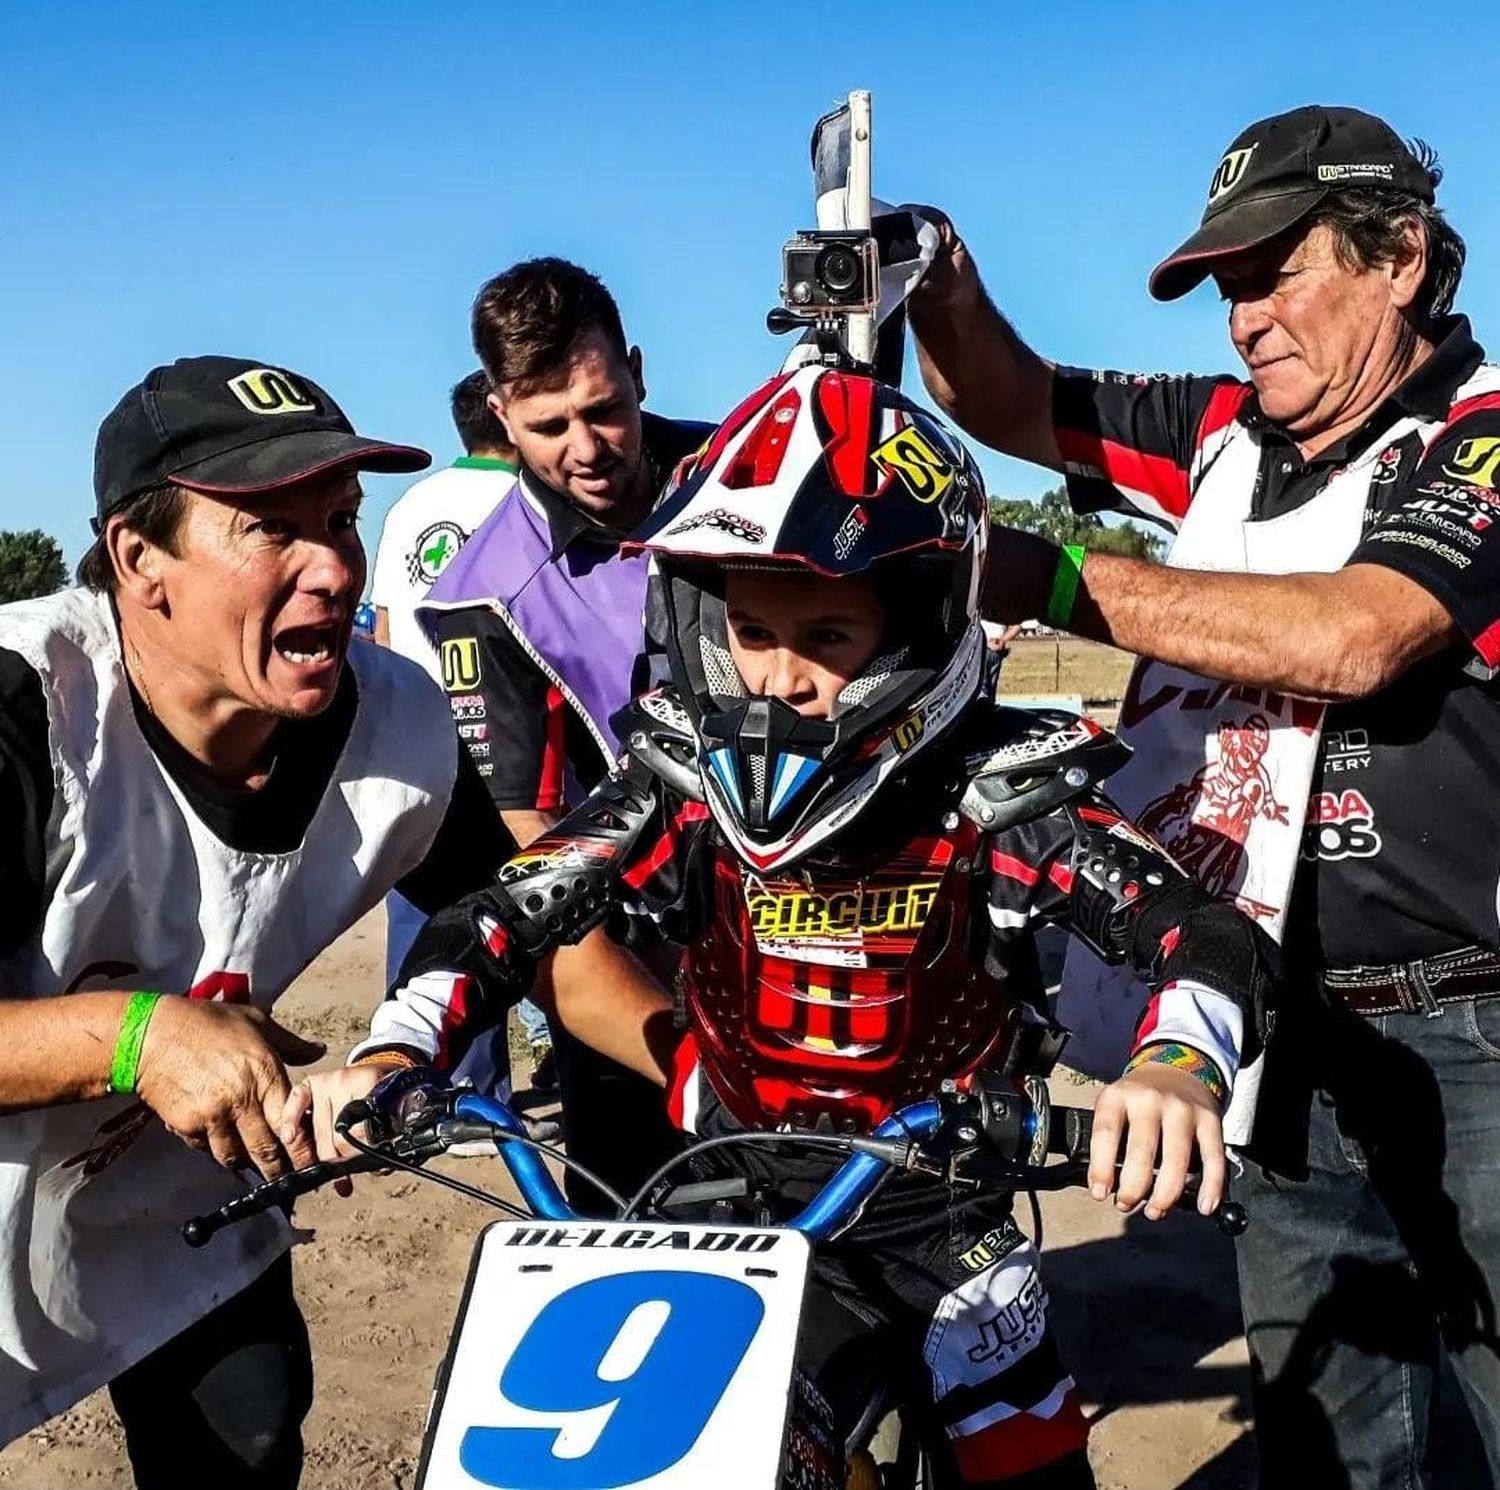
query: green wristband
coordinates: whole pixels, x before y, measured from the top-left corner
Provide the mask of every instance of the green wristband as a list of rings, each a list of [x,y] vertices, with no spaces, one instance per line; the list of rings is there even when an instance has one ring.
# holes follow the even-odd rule
[[[113,1094],[133,1094],[136,1089],[140,1056],[147,1028],[157,1003],[161,997],[161,993],[137,991],[131,995],[122,1018],[113,1056],[107,1091]]]
[[[1082,545],[1065,545],[1060,548],[1058,562],[1044,619],[1048,625],[1058,629],[1065,629],[1072,615],[1087,550]]]

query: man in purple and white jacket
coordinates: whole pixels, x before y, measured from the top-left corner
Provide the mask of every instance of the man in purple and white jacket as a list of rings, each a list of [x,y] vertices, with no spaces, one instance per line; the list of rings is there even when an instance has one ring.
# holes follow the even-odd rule
[[[490,405],[505,427],[522,463],[518,485],[439,578],[417,616],[439,650],[443,681],[456,723],[505,823],[523,846],[549,829],[605,775],[621,749],[608,721],[647,685],[644,628],[646,558],[619,556],[619,542],[648,514],[674,465],[706,439],[710,426],[671,421],[644,413],[641,352],[627,343],[615,300],[594,274],[558,258],[519,262],[481,287],[473,308],[473,342],[492,386]],[[576,1158],[617,1187],[632,1191],[676,1140],[655,1087],[555,1030],[567,1141]],[[654,932],[622,926],[616,929],[636,950],[650,954]],[[669,978],[676,952],[661,946],[647,959]],[[591,1202],[591,1186],[572,1199]]]

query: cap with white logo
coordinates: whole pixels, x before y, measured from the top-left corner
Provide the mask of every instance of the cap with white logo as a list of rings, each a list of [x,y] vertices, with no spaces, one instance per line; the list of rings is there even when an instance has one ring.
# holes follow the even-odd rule
[[[1410,193],[1429,203],[1435,198],[1432,174],[1385,122],[1357,109],[1307,106],[1253,124],[1237,137],[1214,170],[1200,229],[1152,271],[1148,288],[1157,300],[1175,300],[1209,275],[1217,259],[1258,245],[1296,225],[1336,188],[1365,187]]]
[[[149,488],[171,483],[215,493],[244,494],[271,491],[340,467],[407,473],[426,468],[432,457],[418,448],[359,437],[340,408],[317,384],[299,374],[244,359],[207,356],[183,359],[155,369],[125,395],[99,427],[95,455],[96,531],[109,515]]]

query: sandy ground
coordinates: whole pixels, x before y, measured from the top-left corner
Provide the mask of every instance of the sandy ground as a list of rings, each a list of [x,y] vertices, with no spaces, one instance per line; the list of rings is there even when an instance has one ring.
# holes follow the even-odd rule
[[[1156,1226],[1096,1205],[1081,1191],[1043,1197],[1047,1281],[1068,1358],[1095,1422],[1090,1453],[1104,1490],[1246,1490],[1254,1484],[1254,1458],[1246,1427],[1248,1368],[1238,1328],[1230,1245],[1196,1217],[1173,1217]],[[396,1176],[363,1180],[348,1201],[324,1192],[299,1203],[297,1220],[311,1235],[295,1252],[298,1288],[312,1335],[318,1378],[317,1400],[306,1425],[307,1466],[303,1484],[316,1490],[407,1490],[413,1483],[429,1390],[448,1335],[476,1232],[492,1214],[438,1186]],[[119,1431],[102,1393],[0,1452],[0,1485],[40,1490],[130,1485]],[[354,1040],[379,992],[383,924],[378,912],[356,927],[309,970],[277,1009],[284,1022],[342,1052]],[[443,1161],[452,1170],[501,1188],[485,1159]],[[1088,1102],[1089,1087],[1062,1090],[1063,1099]]]

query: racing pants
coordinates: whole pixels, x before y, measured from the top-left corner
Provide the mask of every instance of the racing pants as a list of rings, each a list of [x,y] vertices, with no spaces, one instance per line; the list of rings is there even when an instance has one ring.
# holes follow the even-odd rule
[[[934,1488],[1004,1486],[1009,1490],[1090,1490],[1094,1483],[1086,1455],[1087,1430],[1072,1377],[1064,1369],[1047,1322],[1048,1298],[1038,1270],[1039,1255],[1010,1217],[1010,1195],[957,1194],[940,1181],[912,1174],[892,1175],[849,1229],[815,1249],[798,1350],[799,1366],[815,1398],[828,1409],[839,1450],[875,1393],[884,1393],[919,1435],[932,1465]],[[774,1207],[781,1219],[799,1209],[838,1165],[838,1159],[786,1157],[787,1149],[723,1149],[694,1163],[701,1175],[742,1173],[756,1190],[775,1191]],[[695,1124],[703,1136],[734,1130],[732,1121],[711,1097]]]

